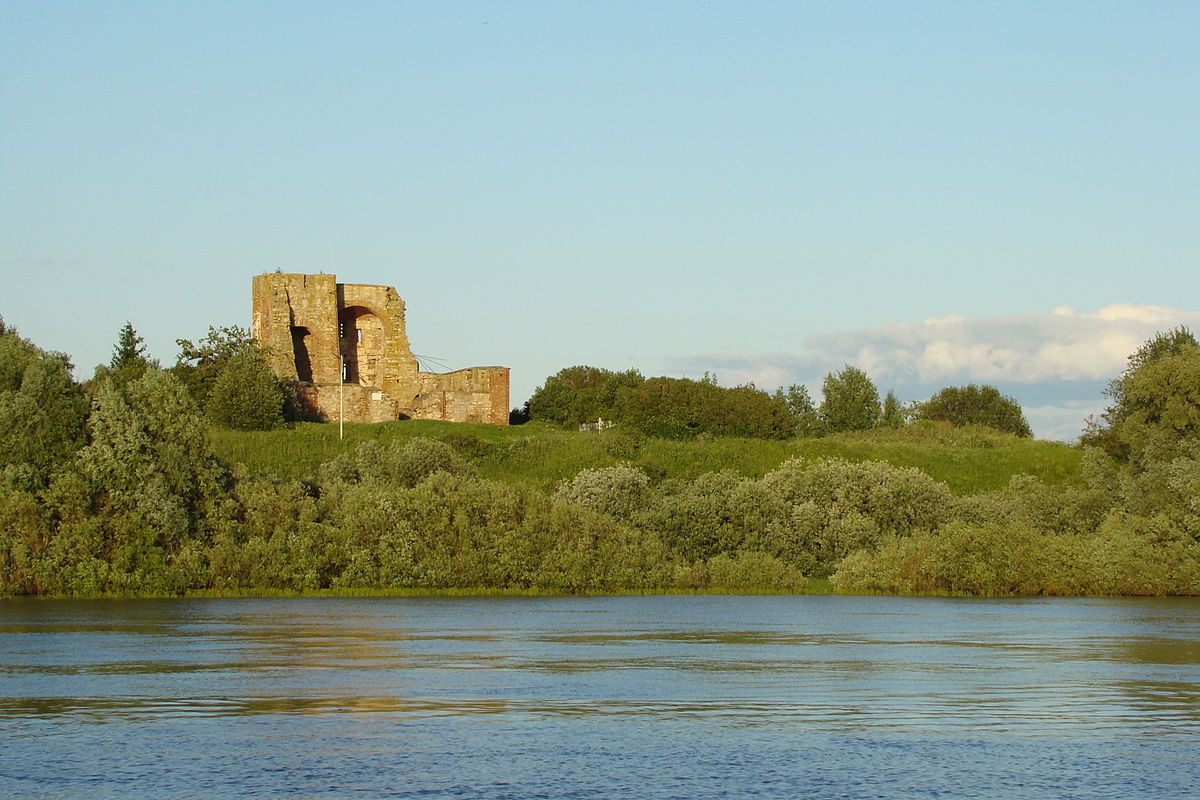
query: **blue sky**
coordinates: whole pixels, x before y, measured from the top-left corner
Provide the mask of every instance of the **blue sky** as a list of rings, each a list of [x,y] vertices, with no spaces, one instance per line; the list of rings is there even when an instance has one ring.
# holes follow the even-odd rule
[[[250,276],[263,271],[335,272],[341,281],[395,285],[408,304],[409,336],[415,351],[453,367],[505,363],[513,368],[513,404],[520,404],[549,373],[576,363],[695,377],[712,370],[724,382],[819,384],[824,372],[854,362],[906,401],[967,380],[993,383],[1020,399],[1040,436],[1071,438],[1132,345],[1176,323],[1200,328],[1200,47],[1200,3],[617,2],[594,3],[0,2],[0,314],[41,346],[71,353],[82,377],[108,357],[119,327],[130,319],[163,363],[174,362],[176,337],[199,338],[210,324],[249,324]]]

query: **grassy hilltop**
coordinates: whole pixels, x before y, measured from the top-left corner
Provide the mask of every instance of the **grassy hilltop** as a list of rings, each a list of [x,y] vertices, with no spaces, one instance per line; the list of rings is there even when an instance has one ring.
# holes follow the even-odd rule
[[[744,477],[759,478],[790,458],[840,458],[855,462],[874,460],[920,469],[959,495],[1003,489],[1014,475],[1032,475],[1051,485],[1078,483],[1082,451],[1067,444],[1032,440],[981,427],[960,428],[929,423],[896,430],[884,429],[830,435],[819,439],[770,440],[739,438],[715,438],[687,441],[650,438],[618,428],[598,433],[575,432],[536,422],[510,427],[416,420],[378,424],[346,424],[344,440],[339,440],[337,425],[302,423],[291,429],[249,431],[213,430],[214,447],[221,459],[281,478],[310,479],[321,464],[340,454],[349,454],[365,440],[388,444],[420,437],[445,441],[473,464],[481,477],[549,491],[582,470],[630,463],[654,478],[692,478],[726,469]]]

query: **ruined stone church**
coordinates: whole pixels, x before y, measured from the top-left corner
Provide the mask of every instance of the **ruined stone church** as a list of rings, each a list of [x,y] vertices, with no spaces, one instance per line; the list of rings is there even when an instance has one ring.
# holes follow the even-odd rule
[[[276,272],[254,276],[252,335],[266,349],[272,367],[280,378],[296,382],[303,410],[310,416],[329,421],[376,422],[413,418],[507,425],[509,410],[509,368],[496,366],[466,368],[446,373],[422,372],[407,340],[404,303],[394,288],[387,286],[337,283],[335,274],[297,274]]]

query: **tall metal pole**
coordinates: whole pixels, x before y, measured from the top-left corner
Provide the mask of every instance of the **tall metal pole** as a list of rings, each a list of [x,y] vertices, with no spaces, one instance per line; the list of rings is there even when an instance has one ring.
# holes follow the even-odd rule
[[[339,388],[339,440],[344,439],[344,392],[345,362],[344,355],[340,355]]]

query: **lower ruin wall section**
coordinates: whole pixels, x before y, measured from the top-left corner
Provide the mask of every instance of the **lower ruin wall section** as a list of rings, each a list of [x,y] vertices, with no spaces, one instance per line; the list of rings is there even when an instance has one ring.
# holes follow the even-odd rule
[[[379,388],[350,383],[301,383],[296,386],[302,412],[307,418],[330,422],[338,421],[375,423],[414,418],[445,421],[507,425],[509,421],[508,394],[509,369],[504,367],[475,367],[448,373],[420,373],[421,391],[409,405],[404,405]]]
[[[398,402],[376,387],[367,387],[356,384],[325,383],[321,384],[301,383],[297,388],[302,412],[307,418],[335,423],[343,419],[348,422],[361,422],[372,423],[392,421],[405,418]]]
[[[509,420],[509,367],[474,367],[447,373],[419,373],[421,390],[414,400],[413,418],[507,425]]]

